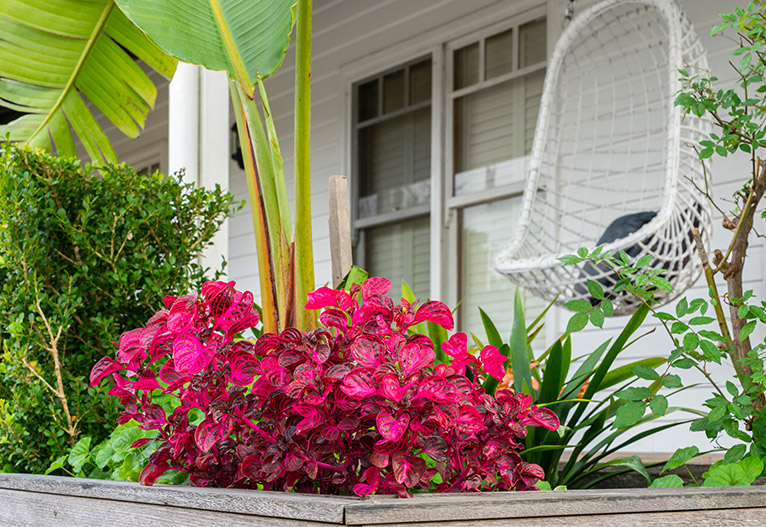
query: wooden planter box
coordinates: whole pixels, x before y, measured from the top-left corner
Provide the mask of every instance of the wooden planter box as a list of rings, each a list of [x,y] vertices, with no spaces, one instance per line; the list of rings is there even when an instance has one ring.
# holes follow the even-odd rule
[[[239,527],[278,526],[314,527],[331,525],[384,526],[464,526],[468,527],[533,526],[653,526],[766,525],[766,487],[590,490],[581,491],[422,495],[409,499],[390,497],[354,498],[257,491],[166,486],[144,487],[131,483],[32,475],[0,474],[0,525],[18,527],[37,526],[106,527],[177,526]]]

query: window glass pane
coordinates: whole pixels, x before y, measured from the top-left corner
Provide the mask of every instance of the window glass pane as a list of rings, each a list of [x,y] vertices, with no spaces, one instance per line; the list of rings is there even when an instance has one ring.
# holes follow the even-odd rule
[[[478,308],[481,307],[493,321],[504,339],[508,338],[511,330],[513,317],[513,301],[516,286],[505,277],[493,270],[494,257],[509,243],[520,213],[521,198],[512,198],[466,208],[462,212],[462,231],[460,237],[460,296],[462,302],[459,308],[459,330],[480,335],[484,333],[483,326]],[[531,322],[546,306],[542,301],[524,293],[522,297],[526,319]]]
[[[519,67],[521,68],[535,64],[546,60],[546,45],[547,41],[546,34],[546,19],[541,19],[520,26],[519,41]]]
[[[511,72],[513,59],[512,46],[512,29],[490,37],[486,39],[485,48],[485,78],[490,79]]]
[[[377,107],[378,105],[378,79],[374,80],[358,86],[358,121],[361,122],[376,117],[378,113]]]
[[[479,45],[478,42],[455,51],[454,56],[454,91],[464,87],[469,86],[478,82],[478,65]]]
[[[430,106],[417,111],[362,128],[359,132],[359,152],[360,198],[358,206],[358,217],[363,218],[419,205],[430,202],[431,118]]]
[[[432,75],[430,59],[410,67],[410,104],[414,105],[431,99]]]
[[[430,254],[429,217],[423,217],[395,224],[378,227],[365,230],[365,267],[371,276],[382,276],[391,280],[393,286],[389,296],[397,300],[401,297],[401,281],[405,280],[411,287],[416,296],[423,301],[427,299],[430,285]]]
[[[532,144],[544,77],[544,72],[537,73],[497,85],[456,99],[454,113],[455,129],[454,159],[456,172],[454,186],[455,196],[524,180],[526,176],[527,160]]]
[[[383,100],[384,114],[403,108],[405,104],[404,91],[404,70],[399,70],[395,72],[387,75],[383,79]]]

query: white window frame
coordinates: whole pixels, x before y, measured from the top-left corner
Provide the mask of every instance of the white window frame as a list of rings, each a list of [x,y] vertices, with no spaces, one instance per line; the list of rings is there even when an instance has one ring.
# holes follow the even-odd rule
[[[461,299],[461,282],[460,239],[462,230],[461,211],[469,207],[521,196],[526,182],[522,181],[477,191],[469,194],[454,195],[454,135],[455,117],[454,112],[455,100],[463,96],[478,92],[546,69],[548,60],[518,70],[519,52],[519,27],[525,24],[547,16],[546,5],[542,5],[515,16],[453,40],[445,44],[445,72],[443,112],[445,116],[445,123],[442,132],[444,136],[444,156],[443,184],[445,191],[444,210],[448,242],[446,257],[448,268],[445,276],[453,278],[442,284],[444,296],[449,305],[456,305]],[[487,38],[511,29],[513,28],[512,55],[512,71],[489,80],[485,80],[485,42]],[[454,69],[454,52],[476,42],[480,42],[478,58],[478,80],[475,84],[455,90],[453,81]]]
[[[547,50],[549,56],[563,28],[563,18],[568,0],[522,0],[479,11],[474,15],[457,20],[426,32],[416,38],[402,41],[342,66],[337,89],[346,95],[340,103],[342,152],[339,165],[341,173],[350,175],[350,197],[353,205],[359,197],[359,182],[354,180],[355,147],[354,110],[354,85],[384,72],[395,70],[399,66],[430,55],[432,64],[431,202],[430,207],[431,269],[430,298],[439,299],[453,306],[459,301],[458,246],[460,232],[456,212],[458,208],[492,201],[503,193],[505,198],[521,191],[514,185],[509,188],[496,188],[465,196],[452,197],[452,163],[451,159],[452,110],[446,107],[453,99],[446,97],[452,86],[447,86],[448,74],[448,48],[456,49],[483,36],[490,36],[516,24],[527,22],[542,16],[547,16]],[[548,339],[553,338],[556,327],[556,310],[552,310],[546,315]],[[352,206],[352,228],[364,226],[356,216],[356,207]],[[455,35],[451,39],[444,35]]]
[[[357,263],[364,268],[366,266],[365,257],[366,251],[364,230],[389,225],[427,216],[431,213],[431,203],[418,205],[404,209],[385,212],[362,218],[358,218],[358,206],[361,184],[358,171],[359,131],[367,127],[403,116],[425,108],[430,107],[432,115],[435,111],[433,97],[433,56],[425,54],[354,82],[351,87],[352,106],[350,111],[351,121],[351,166],[352,181],[350,194],[352,202],[351,213],[353,243],[358,259]],[[384,92],[382,80],[389,74],[404,69],[409,72],[409,68],[430,59],[431,60],[432,74],[432,97],[427,101],[412,104],[388,113],[383,114],[383,98]],[[377,105],[378,113],[376,117],[363,121],[361,127],[355,111],[358,105],[358,87],[368,82],[378,79]],[[409,82],[410,78],[409,74],[405,75],[404,90],[409,95]],[[434,131],[432,118],[431,131]],[[430,177],[434,178],[432,169]],[[431,149],[433,155],[433,139]]]

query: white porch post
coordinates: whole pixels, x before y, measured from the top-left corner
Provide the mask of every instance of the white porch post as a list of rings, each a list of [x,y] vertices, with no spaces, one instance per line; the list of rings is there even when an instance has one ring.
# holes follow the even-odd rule
[[[226,72],[203,70],[200,75],[199,126],[199,186],[212,189],[218,184],[224,190],[228,189],[229,183],[231,123],[229,113],[229,90]],[[228,248],[228,219],[212,240],[213,245],[207,248],[202,257],[202,265],[212,269],[220,266],[222,258],[229,259]]]
[[[185,182],[198,183],[199,171],[199,87],[200,67],[180,62],[169,86],[168,129],[168,172],[173,173],[182,169],[186,170]]]
[[[185,63],[179,63],[174,77],[169,86],[168,149],[168,173],[186,169],[185,181],[207,188],[214,188],[218,183],[224,190],[228,190],[230,148],[229,93],[226,73],[210,71]],[[225,222],[212,241],[213,245],[206,248],[200,259],[202,267],[218,268],[223,257],[228,258],[228,222]]]

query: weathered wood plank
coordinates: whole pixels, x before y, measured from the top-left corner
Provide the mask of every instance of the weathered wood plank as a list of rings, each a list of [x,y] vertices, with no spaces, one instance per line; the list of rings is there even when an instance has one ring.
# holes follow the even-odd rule
[[[0,525],[10,527],[138,527],[143,526],[184,527],[194,526],[217,527],[319,527],[337,525],[330,523],[305,521],[292,519],[270,518],[259,516],[185,508],[174,506],[140,503],[12,490],[0,489]]]
[[[719,527],[743,527],[764,525],[764,510],[760,508],[750,508],[749,509],[717,510],[618,514],[591,515],[505,519],[495,520],[478,519],[471,521],[455,521],[416,523],[416,527],[643,527],[647,526],[676,527],[687,527],[691,526],[702,527],[712,526]],[[412,527],[412,522],[385,524],[386,527]]]
[[[764,507],[763,514],[766,518],[766,487],[730,487],[724,488],[649,489],[592,490],[572,490],[564,492],[541,492],[434,495],[418,495],[408,500],[375,497],[346,505],[346,525],[415,524],[421,522],[462,522],[480,519],[501,519],[610,514],[640,513],[668,511],[734,509]]]
[[[338,286],[340,282],[350,270],[352,265],[352,256],[349,201],[347,180],[345,176],[329,176],[329,227],[332,273],[332,282],[334,287]]]
[[[201,510],[218,511],[292,520],[308,520],[342,525],[344,517],[344,504],[359,500],[351,497],[317,496],[292,493],[259,491],[236,489],[202,488],[185,486],[158,485],[151,487],[141,486],[136,483],[79,479],[65,477],[18,474],[0,474],[0,489],[26,491],[51,495],[86,497],[142,504],[165,505]]]

